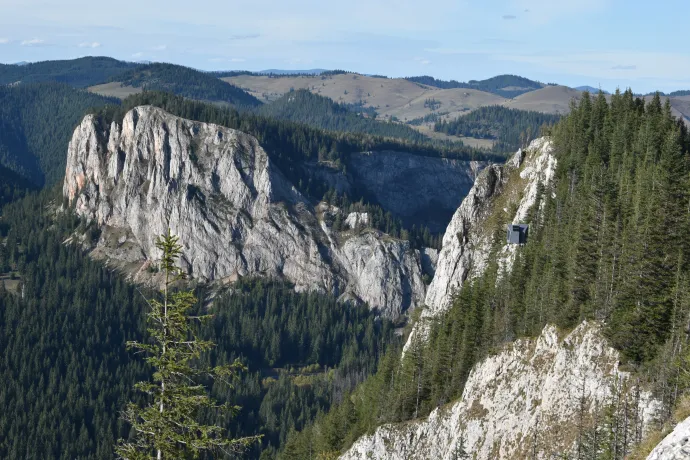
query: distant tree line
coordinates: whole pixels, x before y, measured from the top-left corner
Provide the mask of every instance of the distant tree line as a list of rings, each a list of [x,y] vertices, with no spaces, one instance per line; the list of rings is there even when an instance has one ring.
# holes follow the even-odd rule
[[[429,76],[406,77],[406,80],[420,84],[444,89],[465,88],[478,90],[493,93],[508,98],[513,98],[521,94],[541,88],[544,86],[543,84],[526,78],[514,75],[501,75],[484,80],[471,80],[468,82],[459,82],[455,80],[445,81]]]
[[[489,139],[497,141],[493,151],[512,151],[525,146],[526,142],[538,136],[543,127],[553,125],[559,120],[561,116],[532,111],[519,110],[496,105],[492,106],[481,107],[467,114],[450,121],[440,120],[435,123],[434,130],[449,135],[470,137],[484,139]]]
[[[10,85],[18,82],[25,83],[53,82],[62,83],[78,88],[84,88],[108,81],[112,77],[122,73],[139,65],[106,57],[84,57],[80,59],[47,61],[17,65],[0,64],[0,85]]]

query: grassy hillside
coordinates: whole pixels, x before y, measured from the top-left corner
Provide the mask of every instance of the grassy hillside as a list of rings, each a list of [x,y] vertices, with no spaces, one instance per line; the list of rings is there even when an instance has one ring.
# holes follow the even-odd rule
[[[503,105],[509,108],[563,115],[569,113],[571,100],[578,101],[583,93],[574,89],[563,86],[554,86],[552,85],[520,95],[513,99],[505,102]]]
[[[0,87],[0,164],[24,176],[37,185],[52,184],[64,177],[67,147],[76,126],[90,108],[119,102],[81,90],[77,90],[65,84],[51,83],[36,83],[7,87]]]
[[[286,94],[273,102],[259,106],[256,112],[260,115],[280,120],[286,120],[305,124],[315,127],[333,131],[360,133],[403,139],[415,142],[429,141],[430,139],[417,131],[403,124],[377,120],[364,117],[345,106],[334,102],[328,98],[314,94],[306,90],[297,90]]]
[[[10,65],[0,64],[0,85],[6,85],[16,83],[58,82],[67,84],[74,87],[83,88],[107,81],[114,76],[137,66],[137,64],[125,62],[107,57],[84,57],[79,59],[67,60],[46,61],[21,65]]]
[[[113,85],[99,85],[90,89],[95,92],[106,95],[119,97],[124,94],[117,92],[118,84],[126,89],[130,94],[138,89],[154,91],[164,91],[192,99],[227,104],[238,107],[253,107],[261,104],[258,100],[232,84],[228,84],[208,73],[178,65],[159,63],[140,66],[111,78]],[[133,90],[129,88],[137,88]]]

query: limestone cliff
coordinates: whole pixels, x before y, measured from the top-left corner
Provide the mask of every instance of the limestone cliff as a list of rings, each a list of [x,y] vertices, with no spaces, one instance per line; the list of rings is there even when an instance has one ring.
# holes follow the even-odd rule
[[[108,127],[100,127],[95,116],[87,116],[77,128],[69,145],[63,193],[79,214],[100,227],[101,233],[92,253],[125,269],[137,279],[146,279],[148,266],[160,256],[154,245],[155,236],[169,229],[184,242],[182,265],[191,276],[202,281],[229,281],[246,276],[264,276],[287,280],[299,290],[316,290],[363,301],[393,317],[422,303],[425,293],[419,252],[411,249],[408,242],[394,239],[373,230],[355,230],[333,234],[322,213],[317,212],[272,163],[256,139],[244,133],[215,125],[196,122],[173,116],[157,108],[145,106],[128,111],[120,125],[114,122]]]
[[[673,431],[662,440],[652,451],[647,458],[647,460],[686,460],[690,459],[690,416],[675,427]]]
[[[546,138],[541,138],[532,142],[526,150],[520,150],[505,165],[492,165],[481,172],[471,190],[455,213],[445,232],[435,275],[426,295],[425,303],[428,308],[424,311],[425,316],[434,316],[445,310],[449,304],[452,291],[460,287],[465,280],[480,275],[486,267],[490,249],[493,228],[488,228],[487,219],[499,211],[508,212],[514,208],[509,221],[516,223],[526,223],[527,214],[535,202],[540,185],[548,186],[555,172],[556,160],[552,153],[553,149],[551,141]],[[509,269],[516,246],[506,244],[499,252],[504,267]]]
[[[429,321],[446,311],[450,304],[453,292],[461,287],[465,281],[481,275],[486,267],[491,252],[493,233],[498,222],[497,216],[503,213],[511,223],[527,223],[528,213],[535,203],[540,188],[547,189],[554,175],[556,166],[552,143],[547,137],[535,140],[524,150],[520,150],[504,165],[489,165],[478,176],[474,185],[455,213],[445,232],[433,279],[426,293],[425,307],[406,344],[405,349],[418,337],[426,337]],[[505,244],[494,254],[502,271],[509,271],[517,249],[516,245]]]
[[[456,447],[462,441],[471,458],[484,459],[562,458],[562,454],[573,454],[577,441],[581,413],[584,426],[591,424],[593,412],[610,402],[612,389],[629,379],[627,374],[619,370],[619,354],[605,340],[597,323],[583,323],[564,338],[560,338],[555,326],[547,326],[537,339],[520,339],[505,349],[479,363],[472,369],[460,400],[434,411],[426,419],[381,426],[372,434],[361,438],[340,458],[344,460],[369,459],[455,459]],[[627,404],[637,401],[637,422],[643,433],[649,429],[661,405],[647,392],[641,390],[638,401],[635,395],[629,395]]]

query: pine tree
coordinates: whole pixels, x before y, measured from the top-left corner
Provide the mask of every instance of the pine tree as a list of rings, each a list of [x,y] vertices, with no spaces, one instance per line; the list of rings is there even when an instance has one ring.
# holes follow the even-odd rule
[[[154,402],[143,408],[130,402],[121,417],[131,425],[134,435],[131,441],[120,440],[115,452],[121,459],[178,459],[198,456],[199,452],[208,451],[237,452],[245,449],[260,437],[248,437],[237,439],[224,438],[225,430],[219,426],[200,424],[197,419],[201,410],[221,411],[234,415],[239,411],[240,407],[216,403],[209,397],[206,388],[197,381],[204,376],[211,376],[229,384],[244,367],[238,360],[227,366],[204,368],[194,366],[202,354],[215,346],[212,342],[198,339],[191,322],[207,320],[209,316],[189,316],[189,310],[198,302],[193,291],[173,290],[173,284],[182,278],[182,273],[176,264],[182,249],[177,236],[168,233],[157,238],[156,246],[163,254],[160,266],[165,278],[160,301],[154,298],[148,301],[150,309],[147,319],[151,343],[127,342],[128,348],[139,350],[148,354],[146,360],[155,370],[152,382],[146,381],[137,383],[134,387],[150,396]]]

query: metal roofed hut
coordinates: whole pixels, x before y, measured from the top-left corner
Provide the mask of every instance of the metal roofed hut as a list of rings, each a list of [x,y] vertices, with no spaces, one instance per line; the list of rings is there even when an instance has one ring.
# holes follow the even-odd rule
[[[529,226],[526,224],[509,224],[507,227],[507,244],[525,244],[527,241]]]

